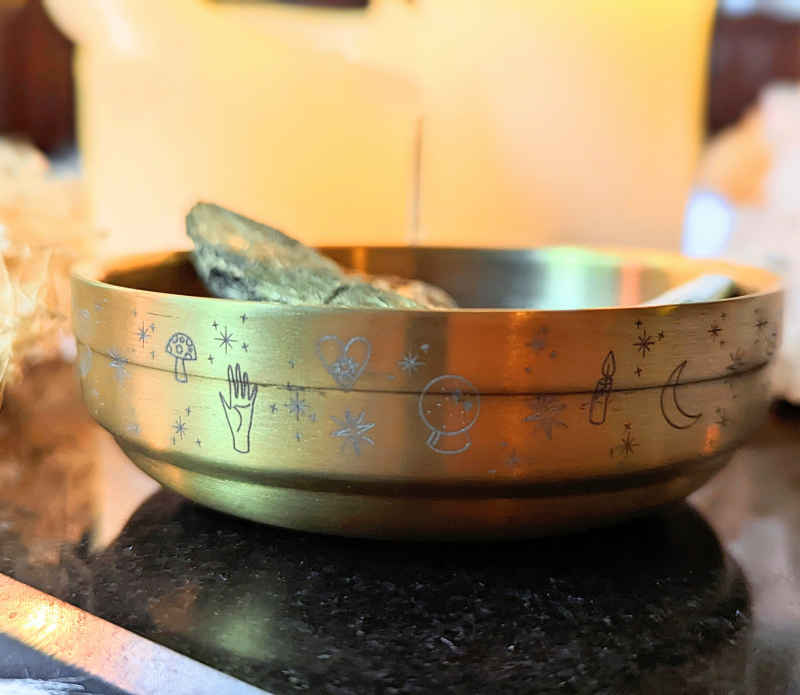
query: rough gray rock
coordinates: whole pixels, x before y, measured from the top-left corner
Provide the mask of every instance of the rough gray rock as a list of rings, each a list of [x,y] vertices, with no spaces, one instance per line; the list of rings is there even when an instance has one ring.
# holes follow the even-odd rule
[[[442,290],[421,281],[384,277],[370,277],[349,272],[331,260],[271,227],[254,221],[213,204],[197,203],[187,216],[187,233],[194,242],[192,259],[196,272],[210,293],[215,297],[296,305],[425,309],[456,308],[454,300]]]

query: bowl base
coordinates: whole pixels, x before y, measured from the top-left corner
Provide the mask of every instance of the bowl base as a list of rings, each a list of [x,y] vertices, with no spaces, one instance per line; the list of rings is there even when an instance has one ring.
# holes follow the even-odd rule
[[[731,451],[665,471],[656,482],[632,484],[611,489],[600,480],[595,481],[597,491],[591,492],[592,481],[587,481],[581,493],[553,492],[524,496],[500,495],[488,496],[488,486],[483,495],[435,496],[429,492],[405,497],[395,491],[390,495],[361,494],[275,486],[259,482],[223,478],[187,469],[149,457],[120,439],[121,447],[137,466],[160,483],[207,507],[239,517],[288,529],[343,536],[393,540],[438,541],[472,541],[527,538],[580,530],[605,525],[638,515],[684,498],[702,485],[731,459]]]

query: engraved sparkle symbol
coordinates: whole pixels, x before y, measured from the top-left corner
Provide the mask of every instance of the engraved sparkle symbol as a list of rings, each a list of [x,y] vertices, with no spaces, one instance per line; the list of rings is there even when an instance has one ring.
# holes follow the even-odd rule
[[[646,330],[645,330],[636,343],[632,343],[642,355],[642,357],[645,357],[647,352],[651,351],[654,341],[652,336],[648,336]]]
[[[345,414],[345,419],[341,420],[333,416],[330,418],[339,425],[340,428],[331,433],[331,436],[346,438],[341,450],[343,453],[350,444],[357,455],[361,455],[361,446],[364,441],[374,446],[375,442],[365,434],[375,427],[375,423],[364,423],[365,412],[362,412],[358,418],[353,417],[349,408]]]
[[[717,321],[713,321],[711,325],[707,332],[709,333],[713,342],[717,342],[719,334],[722,330]]]
[[[305,410],[310,409],[310,405],[306,404],[305,398],[301,398],[299,392],[296,392],[289,402],[284,405],[290,413],[295,416],[297,421],[299,421],[301,417],[305,415]]]
[[[726,367],[726,370],[732,373],[736,373],[743,370],[745,366],[744,359],[745,361],[745,354],[741,349],[737,349],[735,353],[730,353],[731,364]]]
[[[526,346],[532,349],[537,353],[541,353],[546,349],[547,345],[546,337],[547,333],[547,327],[541,327],[532,341],[526,344]]]
[[[634,448],[638,446],[638,444],[632,436],[631,431],[626,431],[626,437],[622,440],[622,444],[620,446],[620,451],[624,454],[624,458],[627,459],[628,455],[634,453]]]
[[[172,426],[175,431],[175,435],[180,437],[181,441],[188,430],[186,423],[183,422],[180,416]]]
[[[151,334],[143,322],[137,334],[138,340],[141,342],[143,347],[146,345],[147,341],[151,337]]]
[[[424,366],[424,362],[420,361],[418,357],[411,352],[404,354],[403,358],[397,362],[397,365],[401,367],[403,372],[410,374],[418,373],[420,366]]]
[[[759,314],[756,315],[757,320],[755,324],[754,323],[754,328],[760,332],[770,323]]]
[[[725,408],[718,408],[716,412],[718,416],[717,424],[723,429],[727,427],[731,420],[726,414]]]
[[[218,342],[220,342],[220,347],[224,347],[225,353],[226,355],[228,348],[233,348],[233,344],[238,342],[238,340],[233,340],[233,333],[228,333],[227,326],[225,326],[224,331],[219,332],[220,337],[214,339]]]
[[[131,377],[126,367],[128,360],[122,356],[121,352],[116,347],[112,347],[107,351],[111,359],[109,366],[116,371],[114,377],[119,384],[124,385],[124,380]]]
[[[567,406],[561,402],[557,396],[551,395],[541,395],[528,402],[528,406],[535,412],[522,420],[525,422],[535,422],[535,427],[533,433],[534,437],[541,430],[550,442],[552,440],[553,427],[557,427],[566,428],[566,424],[557,419]]]

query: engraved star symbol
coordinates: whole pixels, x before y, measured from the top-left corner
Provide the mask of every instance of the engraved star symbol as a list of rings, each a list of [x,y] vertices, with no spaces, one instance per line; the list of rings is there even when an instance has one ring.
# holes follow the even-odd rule
[[[299,442],[301,441],[301,436],[299,432],[298,431],[295,435],[296,440]]]
[[[635,324],[638,330],[643,324],[643,323],[640,319],[636,321]]]
[[[719,334],[722,330],[717,321],[713,321],[711,325],[707,332],[711,335],[712,342],[717,342]]]
[[[156,355],[155,351],[151,351],[151,358],[154,359],[155,359]]]
[[[318,419],[318,417],[316,413],[312,413],[309,417],[312,423],[316,423]]]
[[[115,347],[113,347],[107,351],[111,359],[109,366],[115,370],[114,378],[120,385],[124,385],[124,380],[131,377],[126,368],[129,359],[123,357],[120,351]]]
[[[212,324],[212,325],[215,330],[218,329],[218,325],[219,325],[215,320]]]
[[[657,335],[659,341],[663,340],[665,336],[665,335],[664,331],[660,331]]]
[[[759,315],[757,315],[757,321],[754,326],[760,333],[767,326],[769,322]]]
[[[428,354],[429,350],[429,345],[426,343],[421,346],[420,349],[423,353]]]
[[[725,429],[730,422],[732,420],[727,416],[724,408],[718,408],[717,411],[718,417],[717,423],[721,428]]]
[[[138,311],[135,307],[132,313],[135,317],[138,316]]]
[[[635,371],[635,374],[638,376],[636,377],[640,377],[642,373],[642,369],[641,367],[637,367]]]
[[[188,417],[189,416],[191,415],[191,407],[188,407],[185,409]]]
[[[223,332],[219,332],[220,337],[214,339],[220,343],[220,347],[224,348],[226,354],[229,347],[232,348],[234,343],[239,342],[233,339],[233,334],[229,334],[226,325]]]
[[[186,423],[183,422],[180,416],[172,426],[175,431],[175,435],[180,437],[181,441],[188,430]]]
[[[270,407],[271,411],[273,414],[277,412],[278,408],[277,404],[272,404]]]
[[[176,437],[174,436],[172,437],[171,438],[173,445],[176,445]]]
[[[634,448],[638,446],[638,444],[632,436],[631,432],[627,432],[626,437],[622,441],[620,448],[621,452],[624,454],[624,458],[627,459],[628,455],[634,453]]]
[[[626,431],[630,431],[631,429],[631,425],[630,423],[626,423],[625,422],[624,427]]]
[[[408,352],[408,354],[404,354],[403,358],[397,362],[397,365],[401,367],[402,371],[408,374],[413,374],[418,372],[420,366],[424,366],[425,363],[419,360],[418,356],[414,355],[412,352]]]
[[[242,323],[245,323],[247,319],[247,315],[246,314],[244,314],[240,317],[242,321]]]
[[[149,330],[145,326],[143,322],[137,334],[138,339],[142,344],[143,348],[145,346],[147,341],[151,336]]]
[[[248,350],[248,344],[243,342],[241,347],[246,353]]]
[[[512,467],[518,467],[520,463],[519,457],[518,456],[516,450],[512,450],[511,454],[506,458],[505,462],[507,466]]]
[[[155,332],[156,328],[154,323],[151,323],[150,328],[151,332]]]
[[[552,442],[553,430],[554,427],[567,428],[566,424],[557,419],[567,406],[561,402],[557,396],[551,395],[541,395],[526,403],[534,412],[523,419],[523,422],[535,422],[535,427],[533,433],[534,437],[540,430],[544,433],[548,440]]]
[[[350,410],[346,410],[344,421],[332,416],[331,419],[340,426],[339,428],[330,434],[334,437],[340,437],[345,439],[341,450],[343,453],[350,444],[357,455],[361,454],[361,447],[364,442],[375,445],[375,442],[365,434],[375,427],[375,423],[364,423],[365,414],[363,411],[358,418],[353,417]]]
[[[640,336],[637,342],[633,344],[642,355],[642,357],[645,357],[647,352],[651,351],[652,346],[655,342],[652,337],[653,336],[648,336],[646,331],[644,331],[642,336]]]
[[[295,369],[296,363],[294,359],[290,359],[288,363],[291,369]]]
[[[305,410],[310,409],[310,406],[306,403],[305,399],[300,397],[300,393],[295,393],[295,394],[285,406],[290,413],[295,416],[297,421],[299,421],[301,417],[305,415]]]
[[[736,373],[744,369],[745,365],[745,355],[743,351],[739,348],[734,353],[730,353],[731,364],[726,367],[726,370],[732,373]]]
[[[201,440],[198,438],[195,443],[200,447],[202,446]]]
[[[546,339],[547,331],[546,326],[539,329],[536,335],[526,346],[534,350],[537,354],[542,352],[546,349],[547,345]]]

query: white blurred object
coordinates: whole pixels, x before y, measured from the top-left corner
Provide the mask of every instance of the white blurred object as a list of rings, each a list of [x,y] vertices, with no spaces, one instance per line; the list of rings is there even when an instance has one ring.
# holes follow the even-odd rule
[[[721,12],[730,16],[748,16],[756,13],[764,15],[770,15],[777,18],[783,18],[790,19],[800,17],[800,0],[720,0],[719,7]]]
[[[13,378],[24,365],[53,358],[72,359],[76,352],[67,318],[70,312],[70,279],[72,264],[92,255],[98,234],[87,221],[80,184],[76,177],[54,172],[45,156],[29,145],[0,137],[0,385],[4,378]]]
[[[77,44],[75,60],[80,145],[95,223],[110,232],[115,254],[187,247],[184,216],[199,199],[214,202],[280,229],[307,244],[519,246],[567,243],[640,243],[677,249],[683,209],[700,151],[709,44],[716,4],[714,0],[593,0],[586,2],[511,0],[371,0],[363,11],[290,6],[277,2],[210,2],[206,0],[45,0],[55,20]]]
[[[800,84],[776,84],[765,90],[756,109],[735,126],[722,134],[711,143],[701,163],[698,190],[689,205],[708,208],[701,215],[687,213],[683,246],[688,255],[716,255],[742,263],[764,267],[782,275],[787,286],[785,317],[782,347],[774,384],[776,394],[800,405]],[[713,196],[730,204],[733,216],[728,218],[721,203],[710,204],[702,198],[713,190]],[[708,225],[695,223],[698,218],[706,219]],[[727,223],[732,227],[727,233],[723,229]]]

